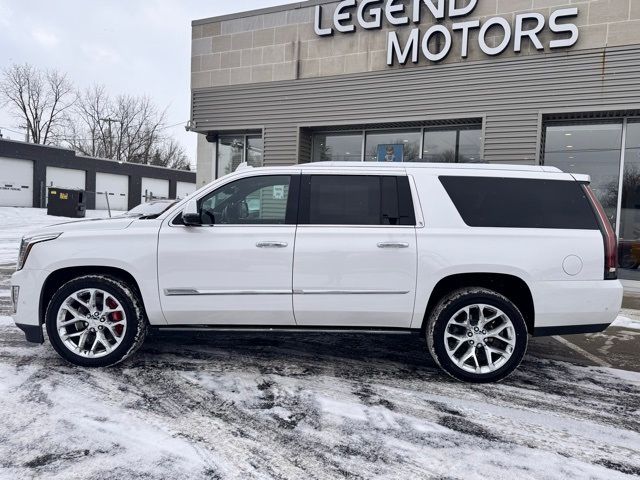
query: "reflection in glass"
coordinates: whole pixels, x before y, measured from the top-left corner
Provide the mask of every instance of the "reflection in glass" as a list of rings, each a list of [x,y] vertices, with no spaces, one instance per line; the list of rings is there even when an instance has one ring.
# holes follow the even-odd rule
[[[602,204],[608,217],[615,229],[617,218],[617,209],[622,141],[622,122],[617,122],[590,124],[586,123],[570,125],[551,125],[546,128],[545,155],[545,165],[558,167],[565,172],[572,173],[587,174],[591,176],[591,186],[599,200]]]
[[[457,130],[426,130],[424,136],[423,161],[427,162],[444,163],[456,163]]]
[[[424,136],[423,161],[427,162],[446,163],[457,163],[478,162],[482,160],[481,150],[482,144],[482,129],[477,127],[458,127],[449,129],[426,130]]]
[[[319,133],[314,135],[313,140],[313,162],[326,161],[362,161],[362,132],[341,132],[339,133]]]
[[[621,272],[621,277],[636,280],[640,280],[640,235],[640,123],[630,123],[627,126],[625,158],[622,188],[622,205],[620,215],[619,258],[620,268],[627,270]]]
[[[482,150],[482,130],[478,128],[476,129],[468,129],[460,130],[459,134],[458,157],[458,163],[469,163],[480,162],[482,159],[481,148]]]
[[[367,133],[366,140],[365,161],[384,161],[385,154],[388,149],[397,152],[402,152],[401,158],[394,161],[416,161],[419,157],[421,134],[420,130],[408,131],[404,130],[373,132]],[[399,145],[402,147],[390,147]],[[385,150],[384,154],[381,150]]]
[[[220,136],[218,144],[218,178],[231,173],[244,161],[244,136]]]
[[[262,136],[247,136],[247,145],[246,160],[248,164],[253,167],[261,167],[263,164],[263,154],[264,144]]]

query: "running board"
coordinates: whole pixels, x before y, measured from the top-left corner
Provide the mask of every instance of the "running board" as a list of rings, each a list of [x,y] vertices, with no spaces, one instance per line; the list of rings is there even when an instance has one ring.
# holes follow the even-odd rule
[[[188,325],[169,325],[167,326],[151,326],[151,330],[159,332],[173,331],[180,332],[203,332],[207,331],[224,332],[258,332],[281,333],[332,333],[355,334],[379,334],[418,335],[422,332],[418,329],[400,328],[382,328],[360,327],[338,327],[300,326],[296,327],[286,326],[260,326],[252,325],[248,326],[220,325],[196,325],[192,326]]]

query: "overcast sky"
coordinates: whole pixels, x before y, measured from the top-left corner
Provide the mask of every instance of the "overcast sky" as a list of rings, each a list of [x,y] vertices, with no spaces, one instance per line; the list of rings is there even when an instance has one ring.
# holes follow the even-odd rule
[[[161,109],[167,106],[167,125],[181,124],[169,130],[182,142],[194,163],[197,148],[195,134],[186,133],[183,126],[189,118],[190,46],[192,20],[287,3],[294,3],[294,0],[92,0],[30,0],[26,1],[0,0],[0,70],[14,63],[28,63],[41,68],[54,68],[67,73],[77,86],[84,87],[97,83],[104,84],[112,95],[121,94],[149,95]],[[15,121],[6,109],[0,109],[0,123],[4,136],[15,140],[24,139],[24,135],[11,132],[6,129],[17,130]]]

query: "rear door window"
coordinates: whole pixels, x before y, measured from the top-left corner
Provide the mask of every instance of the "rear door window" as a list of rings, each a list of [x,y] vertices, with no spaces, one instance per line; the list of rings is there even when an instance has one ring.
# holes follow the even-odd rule
[[[440,176],[440,180],[466,225],[474,227],[573,229],[598,230],[599,226],[591,205],[580,184],[575,181],[511,178],[450,176]]]
[[[415,225],[415,217],[408,179],[404,177],[389,176],[343,175],[312,175],[303,177],[302,184],[300,223],[314,225],[392,226]]]

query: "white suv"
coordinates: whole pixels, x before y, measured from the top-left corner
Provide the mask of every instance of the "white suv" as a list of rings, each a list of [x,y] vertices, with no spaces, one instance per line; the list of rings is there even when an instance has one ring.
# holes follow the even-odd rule
[[[53,346],[66,360],[82,366],[110,366],[127,358],[141,345],[149,328],[193,329],[197,328],[380,331],[422,334],[435,361],[449,374],[464,381],[485,382],[500,380],[516,369],[525,354],[529,335],[571,334],[603,331],[615,318],[621,305],[623,289],[616,279],[616,239],[605,213],[588,186],[589,178],[544,167],[481,165],[326,163],[272,168],[244,168],[213,183],[157,216],[77,222],[49,227],[23,240],[17,272],[11,277],[15,319],[29,341],[43,343],[42,323]]]

